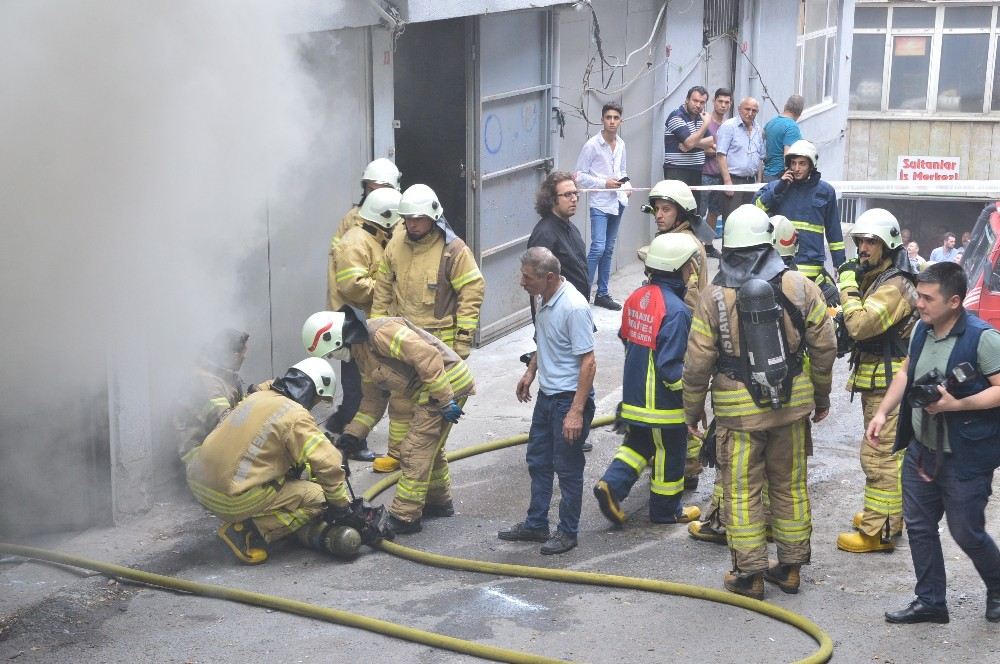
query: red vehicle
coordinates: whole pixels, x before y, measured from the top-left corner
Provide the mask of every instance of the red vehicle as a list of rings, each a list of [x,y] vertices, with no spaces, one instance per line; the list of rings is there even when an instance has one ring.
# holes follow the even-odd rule
[[[964,304],[967,309],[987,322],[995,328],[1000,328],[1000,245],[997,240],[1000,236],[1000,203],[991,203],[985,207],[979,216],[972,232],[970,245],[962,257],[962,263],[968,279],[968,291]]]

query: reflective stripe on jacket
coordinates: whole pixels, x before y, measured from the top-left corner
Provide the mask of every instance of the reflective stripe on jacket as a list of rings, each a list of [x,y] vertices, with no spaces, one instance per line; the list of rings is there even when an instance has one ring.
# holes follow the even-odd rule
[[[789,184],[779,179],[771,182],[756,193],[754,203],[770,215],[785,215],[799,232],[799,244],[795,259],[800,271],[813,280],[820,273],[826,258],[824,239],[828,242],[833,264],[836,269],[846,261],[844,241],[838,211],[836,193],[832,186],[821,180],[821,174],[814,169],[806,181]]]
[[[187,405],[174,417],[174,427],[178,437],[178,453],[186,464],[191,454],[205,439],[218,424],[243,397],[243,387],[239,377],[235,372],[207,367],[199,367],[195,373],[193,385],[187,399]]]
[[[332,251],[329,261],[328,280],[328,309],[335,312],[344,304],[350,304],[364,311],[366,315],[370,314],[375,285],[375,277],[384,252],[384,247],[388,239],[385,232],[369,224],[364,224],[349,229],[340,242]]]

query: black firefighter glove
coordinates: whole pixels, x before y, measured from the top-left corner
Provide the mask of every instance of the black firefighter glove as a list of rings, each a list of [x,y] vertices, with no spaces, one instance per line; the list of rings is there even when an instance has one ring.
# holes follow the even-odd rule
[[[713,418],[707,429],[703,438],[699,458],[702,465],[714,468],[718,466],[717,451],[716,420]]]
[[[347,526],[357,530],[361,537],[362,543],[370,546],[375,544],[383,538],[393,540],[394,534],[388,524],[389,516],[384,506],[375,507],[362,498],[356,498],[349,506],[337,508],[328,505],[326,520],[333,525],[340,526]]]
[[[341,435],[334,445],[346,456],[349,456],[365,448],[365,442],[353,435],[345,433]]]
[[[615,419],[612,428],[613,432],[620,435],[627,435],[628,426],[627,422],[622,419],[622,414],[623,402],[619,402],[616,408]]]

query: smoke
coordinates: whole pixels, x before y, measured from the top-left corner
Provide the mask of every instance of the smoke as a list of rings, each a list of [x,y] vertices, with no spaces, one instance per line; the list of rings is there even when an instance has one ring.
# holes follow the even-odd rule
[[[102,0],[69,2],[35,0],[0,4],[0,219],[4,230],[0,246],[0,302],[5,320],[0,387],[0,482],[44,476],[80,435],[80,413],[104,407],[108,373],[136,371],[158,387],[153,393],[169,393],[182,384],[196,350],[222,327],[243,325],[261,315],[245,311],[246,257],[262,252],[267,204],[296,198],[298,192],[289,172],[306,158],[320,125],[313,111],[316,85],[301,69],[295,41],[282,32],[282,3],[214,0]]]

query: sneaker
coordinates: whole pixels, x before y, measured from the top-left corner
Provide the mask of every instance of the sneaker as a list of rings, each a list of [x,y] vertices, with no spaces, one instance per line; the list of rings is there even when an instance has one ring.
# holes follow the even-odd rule
[[[582,444],[581,448],[584,453],[591,452],[593,449],[593,444],[589,442],[586,442]]]
[[[788,594],[796,594],[799,592],[800,580],[800,565],[794,564],[782,564],[774,561],[763,574],[766,581],[776,584],[784,592]]]
[[[613,524],[620,526],[624,524],[626,519],[626,515],[613,495],[610,488],[605,480],[601,480],[593,487],[593,493],[598,503],[601,513]]]
[[[246,521],[235,523],[224,522],[217,530],[217,535],[238,560],[247,565],[256,565],[265,562],[268,556],[263,539],[258,533],[252,522]]]
[[[622,309],[622,305],[611,297],[609,293],[605,295],[595,295],[593,303],[595,306],[615,311],[619,311]]]
[[[727,542],[726,532],[724,527],[716,526],[710,521],[691,522],[688,527],[689,536],[696,540],[701,541],[725,545]]]
[[[684,492],[690,492],[694,491],[698,488],[700,481],[700,477],[697,475],[690,477],[684,477]]]
[[[412,534],[421,532],[422,528],[422,524],[420,518],[413,521],[404,521],[393,514],[389,514],[388,527],[395,535],[404,534]]]
[[[760,572],[748,574],[742,573],[735,571],[730,571],[725,574],[724,579],[724,587],[731,592],[758,600],[763,600],[764,596],[764,575]]]
[[[438,505],[428,504],[423,508],[423,517],[431,518],[446,517],[450,517],[454,515],[455,512],[452,500],[446,503]]]
[[[540,547],[540,554],[547,555],[562,554],[576,547],[578,542],[576,535],[570,535],[558,530]]]
[[[516,524],[508,530],[499,531],[497,537],[502,540],[511,541],[546,542],[550,536],[550,532],[548,527],[542,528],[531,528],[526,526],[522,522]]]

